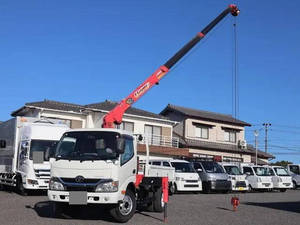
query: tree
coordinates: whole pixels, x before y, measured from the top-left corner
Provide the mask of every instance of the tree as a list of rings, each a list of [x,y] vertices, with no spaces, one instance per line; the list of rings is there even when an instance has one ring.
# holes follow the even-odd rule
[[[278,161],[274,163],[271,163],[271,165],[273,165],[285,167],[289,164],[293,164],[293,162],[282,160],[283,161]]]

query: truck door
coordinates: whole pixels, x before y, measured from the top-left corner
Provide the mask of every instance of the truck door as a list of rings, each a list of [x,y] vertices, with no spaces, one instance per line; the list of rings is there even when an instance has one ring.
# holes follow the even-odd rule
[[[121,168],[119,176],[120,184],[121,186],[125,181],[127,184],[126,180],[131,179],[133,180],[134,182],[137,171],[137,157],[135,157],[134,145],[133,138],[130,136],[124,135],[125,137],[125,149],[124,153],[120,156],[120,164]]]

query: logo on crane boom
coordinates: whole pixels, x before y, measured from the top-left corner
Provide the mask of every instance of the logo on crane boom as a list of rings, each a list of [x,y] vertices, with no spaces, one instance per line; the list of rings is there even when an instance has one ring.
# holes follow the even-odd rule
[[[140,88],[135,92],[134,93],[134,97],[137,98],[141,95],[147,90],[150,88],[150,82],[145,83],[141,88]]]

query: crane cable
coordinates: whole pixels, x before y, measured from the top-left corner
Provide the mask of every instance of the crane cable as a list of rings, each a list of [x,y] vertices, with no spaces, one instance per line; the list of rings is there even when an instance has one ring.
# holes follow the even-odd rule
[[[232,113],[235,119],[237,119],[239,116],[239,85],[238,66],[238,52],[237,33],[237,21],[235,17],[234,16],[233,29],[233,59],[232,78],[232,83],[233,81],[232,90]]]

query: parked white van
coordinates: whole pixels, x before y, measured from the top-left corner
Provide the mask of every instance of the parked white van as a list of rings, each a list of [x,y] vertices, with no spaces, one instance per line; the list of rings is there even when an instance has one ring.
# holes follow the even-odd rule
[[[272,166],[268,167],[272,176],[273,188],[276,189],[280,190],[280,192],[284,192],[289,188],[293,188],[293,184],[291,174],[290,176],[288,172],[284,167],[278,166]]]
[[[249,183],[247,179],[246,180],[246,175],[242,174],[238,166],[232,163],[228,163],[222,162],[224,163],[220,163],[223,167],[226,172],[229,176],[231,180],[231,190],[234,191],[248,191],[249,189]]]
[[[241,163],[240,166],[242,173],[246,175],[246,179],[248,180],[249,184],[249,190],[272,190],[273,188],[272,176],[271,175],[268,168],[263,166],[257,166],[253,164],[245,164]]]
[[[149,160],[149,163],[152,165],[167,167],[171,167],[175,168],[175,180],[173,185],[170,189],[171,194],[172,193],[176,193],[178,191],[202,191],[202,183],[200,178],[198,174],[195,170],[190,162],[184,160],[180,160],[174,159],[170,160],[166,159],[167,160]]]

